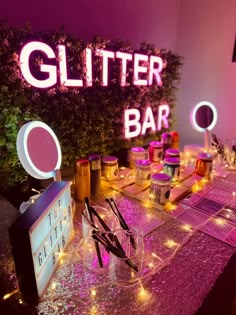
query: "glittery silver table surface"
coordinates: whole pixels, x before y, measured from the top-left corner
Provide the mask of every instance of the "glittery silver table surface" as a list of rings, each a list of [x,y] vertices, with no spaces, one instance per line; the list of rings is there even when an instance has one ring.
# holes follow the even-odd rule
[[[74,226],[75,234],[66,251],[45,292],[35,310],[39,314],[105,314],[109,315],[118,314],[129,314],[190,315],[196,312],[235,251],[234,247],[195,229],[184,229],[183,223],[163,212],[147,206],[139,201],[108,189],[106,189],[97,200],[93,200],[93,204],[106,207],[104,200],[107,195],[113,196],[128,225],[142,226],[144,222],[149,222],[158,219],[159,226],[144,237],[144,260],[142,276],[138,282],[129,286],[120,286],[110,280],[108,270],[100,271],[90,271],[84,265],[82,260],[83,244],[81,230],[81,210],[84,206],[79,203],[74,218]],[[0,257],[1,277],[5,283],[2,295],[12,291],[17,288],[17,284],[8,236],[7,229],[16,218],[17,210],[12,206],[4,198],[0,197],[1,208],[0,213],[1,226],[0,231]]]

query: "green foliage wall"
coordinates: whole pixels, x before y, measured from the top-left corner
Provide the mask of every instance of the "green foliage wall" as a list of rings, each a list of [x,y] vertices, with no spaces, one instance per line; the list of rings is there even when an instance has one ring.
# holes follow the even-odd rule
[[[123,136],[123,114],[125,108],[139,108],[142,112],[147,104],[151,105],[154,115],[156,116],[159,104],[168,103],[171,109],[171,114],[169,118],[170,130],[174,120],[173,110],[176,104],[176,94],[180,77],[180,72],[182,64],[182,58],[169,50],[155,48],[152,44],[142,43],[138,49],[133,49],[129,43],[120,40],[116,41],[109,41],[96,36],[89,44],[73,36],[65,33],[63,29],[45,33],[35,32],[28,26],[20,28],[13,28],[3,21],[0,25],[0,152],[1,156],[0,169],[10,169],[13,173],[19,166],[15,159],[17,154],[12,146],[9,150],[8,143],[15,144],[16,132],[25,120],[39,118],[50,126],[58,137],[61,144],[63,157],[63,166],[71,166],[75,158],[83,156],[91,152],[98,152],[102,154],[109,154],[131,146],[147,144],[150,140],[159,138],[160,134],[151,134],[131,140],[125,140]],[[165,65],[162,75],[163,87],[157,86],[155,82],[152,86],[139,87],[132,85],[132,68],[128,69],[127,81],[129,85],[122,88],[119,83],[119,77],[121,66],[120,60],[116,59],[109,64],[110,83],[108,87],[101,87],[101,63],[99,58],[94,57],[93,70],[93,87],[71,88],[57,85],[49,89],[38,89],[29,85],[22,76],[19,65],[19,55],[22,48],[26,43],[33,40],[38,40],[46,43],[57,53],[56,45],[61,44],[66,45],[69,74],[72,78],[85,78],[83,52],[86,47],[127,52],[131,53],[135,52],[160,56],[163,60]],[[32,60],[35,71],[39,68],[39,63],[46,61],[43,56],[38,54]],[[15,125],[13,133],[9,135],[9,118],[11,124]]]

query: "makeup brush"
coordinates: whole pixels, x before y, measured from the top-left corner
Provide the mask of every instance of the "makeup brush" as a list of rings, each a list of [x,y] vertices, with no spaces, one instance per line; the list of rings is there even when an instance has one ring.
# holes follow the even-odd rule
[[[88,197],[86,197],[84,198],[85,204],[85,206],[90,220],[93,225],[95,226],[94,224],[93,215],[91,211],[90,204],[89,206],[89,201]],[[103,264],[100,250],[98,242],[94,240],[95,246],[96,251],[100,267],[103,267]]]

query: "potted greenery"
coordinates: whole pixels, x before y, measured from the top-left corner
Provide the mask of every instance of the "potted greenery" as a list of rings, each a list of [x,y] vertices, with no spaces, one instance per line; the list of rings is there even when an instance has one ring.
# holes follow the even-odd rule
[[[39,117],[28,110],[22,110],[22,105],[27,103],[23,96],[16,93],[15,92],[11,93],[6,86],[0,86],[0,187],[3,193],[9,197],[17,188],[17,194],[13,194],[16,201],[21,193],[25,193],[29,188],[30,183],[32,183],[32,179],[22,167],[17,154],[16,143],[17,135],[20,128],[24,123],[33,120],[39,120]]]

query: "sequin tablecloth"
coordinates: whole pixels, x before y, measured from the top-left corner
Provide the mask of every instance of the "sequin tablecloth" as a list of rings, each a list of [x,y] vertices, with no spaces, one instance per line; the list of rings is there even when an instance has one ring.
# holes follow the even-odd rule
[[[75,234],[67,249],[66,253],[51,280],[46,291],[35,310],[35,312],[42,315],[51,314],[100,314],[104,315],[127,314],[189,315],[194,314],[198,309],[227,264],[235,250],[233,247],[206,234],[195,229],[185,229],[183,223],[156,209],[147,207],[139,201],[123,195],[107,190],[95,203],[104,207],[105,195],[109,194],[113,196],[126,221],[130,225],[141,226],[145,222],[158,219],[160,223],[159,227],[144,237],[145,252],[143,273],[140,281],[133,285],[124,287],[118,285],[110,280],[109,273],[105,271],[101,273],[89,271],[83,264],[81,253],[83,246],[81,235],[81,226],[80,209],[83,205],[79,205],[74,218],[74,224]],[[9,290],[16,288],[16,279],[8,241],[4,239],[6,232],[2,231],[9,223],[5,221],[14,220],[14,210],[11,216],[7,215],[6,210],[1,213],[1,265],[4,270],[5,275],[4,281]]]

